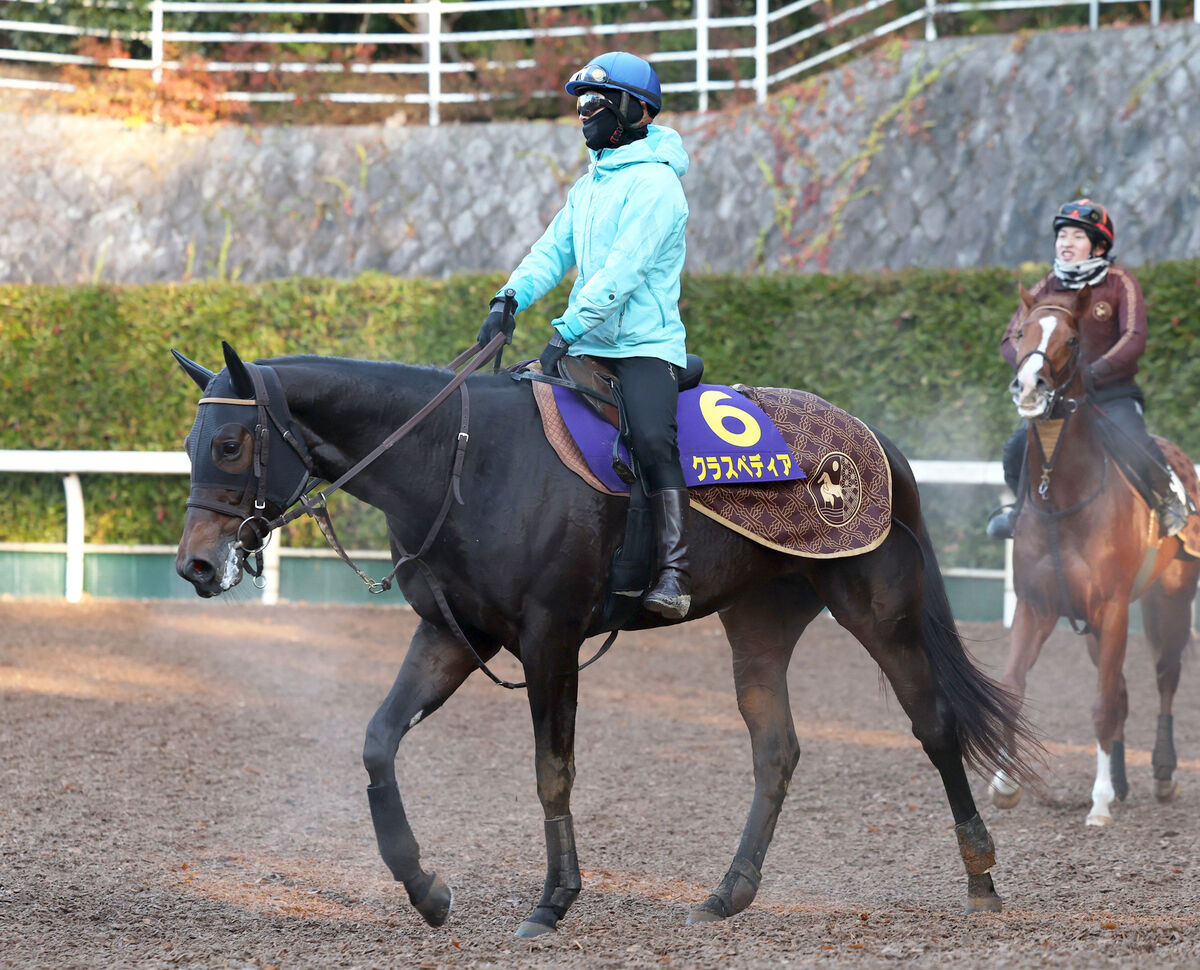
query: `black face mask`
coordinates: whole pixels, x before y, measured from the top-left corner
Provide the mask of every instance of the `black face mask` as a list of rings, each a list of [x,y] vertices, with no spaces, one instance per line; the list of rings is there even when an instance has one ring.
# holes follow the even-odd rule
[[[641,125],[635,126],[623,124],[619,121],[615,110],[601,109],[581,123],[586,146],[595,151],[622,146],[644,138],[647,134],[647,126]]]
[[[625,129],[619,122],[615,112],[608,109],[601,109],[582,122],[582,131],[587,147],[595,151],[616,147],[621,144]]]

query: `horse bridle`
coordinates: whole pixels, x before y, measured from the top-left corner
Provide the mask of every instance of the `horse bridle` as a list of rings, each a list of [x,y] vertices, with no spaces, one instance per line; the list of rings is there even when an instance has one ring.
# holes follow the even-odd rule
[[[245,364],[254,392],[253,398],[202,397],[198,405],[222,405],[256,409],[254,431],[250,432],[253,452],[240,499],[235,503],[197,493],[197,489],[224,488],[224,483],[194,486],[185,504],[189,508],[199,508],[240,519],[235,535],[235,547],[242,555],[242,565],[257,581],[262,571],[262,552],[275,528],[280,524],[267,519],[268,506],[287,510],[314,485],[312,461],[302,438],[293,427],[293,421],[276,374],[272,369],[261,365]],[[298,480],[281,483],[272,477],[270,458],[276,450],[272,443],[281,441],[290,448],[300,466]],[[200,467],[208,461],[198,454],[190,454],[194,468]],[[280,389],[279,400],[274,401],[267,382]],[[250,565],[252,556],[257,565]]]
[[[1081,343],[1077,333],[1073,340],[1071,357],[1061,371],[1056,368],[1045,351],[1037,348],[1030,351],[1018,360],[1015,368],[1018,373],[1026,362],[1036,356],[1041,356],[1050,372],[1051,379],[1054,383],[1048,395],[1048,402],[1040,419],[1050,419],[1055,417],[1060,404],[1064,405],[1064,412],[1068,416],[1078,410],[1079,399],[1065,396],[1065,392],[1079,373],[1081,354]],[[1043,303],[1036,305],[1029,310],[1027,318],[1031,318],[1039,310],[1055,311],[1065,314],[1069,321],[1074,325],[1075,314],[1067,308],[1056,304]]]
[[[465,382],[469,376],[501,352],[507,336],[501,331],[485,345],[475,344],[447,366],[458,373],[428,402],[367,455],[317,495],[315,503],[308,497],[316,487],[312,463],[301,438],[293,433],[285,399],[280,405],[285,417],[279,417],[260,371],[267,370],[276,383],[273,371],[262,365],[244,364],[254,383],[255,399],[206,398],[201,403],[252,406],[258,409],[253,464],[239,504],[189,496],[187,505],[242,519],[235,537],[235,548],[242,553],[242,567],[257,579],[262,574],[262,552],[272,532],[306,513],[313,516],[332,549],[356,572],[372,593],[385,592],[401,566],[410,562],[420,568],[448,627],[482,672],[497,685],[510,689],[525,688],[526,682],[514,683],[499,678],[487,665],[456,620],[438,580],[422,558],[435,539],[454,501],[463,504],[459,485],[469,434],[469,399]],[[408,554],[393,535],[392,539],[398,553],[391,572],[381,580],[372,580],[351,559],[334,531],[326,504],[328,496],[346,484],[416,426],[461,386],[462,414],[449,485],[440,510],[417,552]],[[283,503],[271,494],[267,458],[270,453],[270,439],[279,435],[303,458],[306,470],[290,500]],[[613,630],[597,652],[577,668],[581,671],[607,653],[620,630]],[[268,521],[264,513],[269,502],[284,510],[280,515]],[[259,545],[248,547],[242,534],[249,524]],[[257,571],[248,567],[249,555],[257,558]]]
[[[484,346],[477,343],[450,363],[449,370],[461,369],[432,399],[340,477],[310,498],[319,482],[303,439],[293,430],[290,412],[274,371],[265,365],[243,364],[253,383],[254,398],[205,397],[199,404],[221,404],[257,408],[257,419],[252,437],[254,445],[252,462],[240,500],[236,503],[190,494],[186,505],[241,519],[235,535],[235,548],[242,553],[242,566],[257,579],[261,574],[261,554],[274,531],[306,514],[313,516],[335,552],[355,570],[373,593],[385,592],[396,569],[382,581],[370,580],[349,557],[332,527],[327,508],[327,500],[421,422],[452,393],[462,386],[463,402],[463,425],[457,438],[452,483],[439,514],[418,555],[427,550],[445,518],[452,498],[461,499],[458,482],[469,437],[466,379],[491,359],[503,344],[503,333]],[[280,438],[291,447],[304,465],[299,478],[280,492],[270,477],[271,441]],[[279,387],[281,400],[273,401],[267,381]],[[268,503],[281,511],[276,517],[267,519]],[[257,557],[257,569],[249,566],[249,556]]]

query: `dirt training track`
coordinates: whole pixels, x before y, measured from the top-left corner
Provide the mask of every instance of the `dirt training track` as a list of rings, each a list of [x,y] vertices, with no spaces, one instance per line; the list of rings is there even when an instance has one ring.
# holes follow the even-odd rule
[[[1169,806],[1154,803],[1149,760],[1158,709],[1151,666],[1140,636],[1131,637],[1127,742],[1132,792],[1109,829],[1084,828],[1095,761],[1090,720],[1094,675],[1082,641],[1062,630],[1052,637],[1030,680],[1031,713],[1049,743],[1047,787],[1006,814],[984,803],[986,781],[972,783],[997,845],[996,884],[1007,905],[1004,914],[964,916],[965,880],[942,787],[867,653],[825,616],[817,620],[797,650],[788,682],[803,754],[764,869],[762,891],[748,912],[719,924],[685,926],[688,907],[704,898],[729,865],[751,797],[749,742],[734,701],[729,657],[719,623],[712,617],[671,631],[622,635],[611,654],[581,676],[574,814],[585,888],[557,935],[526,944],[510,935],[540,894],[545,862],[526,700],[476,676],[400,746],[399,783],[425,859],[455,890],[454,912],[441,931],[423,924],[378,857],[368,814],[360,752],[364,727],[394,678],[416,619],[408,610],[302,606],[266,608],[245,602],[52,604],[0,601],[0,966],[62,968],[167,967],[612,968],[707,967],[1200,967],[1200,671],[1186,667],[1175,711],[1181,797]],[[1007,651],[1007,633],[997,625],[967,625],[973,654],[995,675]],[[520,674],[510,659],[497,672]]]

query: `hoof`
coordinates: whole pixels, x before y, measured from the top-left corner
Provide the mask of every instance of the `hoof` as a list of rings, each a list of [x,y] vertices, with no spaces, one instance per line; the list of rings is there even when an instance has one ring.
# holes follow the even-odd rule
[[[721,921],[726,918],[724,914],[713,909],[707,908],[707,903],[695,907],[691,909],[688,915],[686,923],[689,925]]]
[[[435,874],[429,889],[424,898],[418,902],[414,903],[415,908],[431,927],[440,927],[446,922],[453,904],[453,891]]]
[[[552,933],[556,931],[555,927],[528,919],[523,921],[515,932],[515,937],[523,939],[533,939],[548,933]]]
[[[1008,810],[1017,806],[1021,800],[1023,790],[1019,787],[1014,787],[1012,791],[1005,791],[993,784],[989,786],[989,795],[992,803],[997,809]]]
[[[989,895],[991,896],[969,897],[967,901],[965,910],[967,914],[984,912],[993,913],[998,913],[1003,911],[1003,905],[1001,897],[997,895]]]
[[[1111,825],[1113,821],[1112,816],[1096,813],[1092,813],[1088,815],[1085,825],[1090,826],[1102,827]]]
[[[1158,780],[1155,784],[1155,796],[1157,801],[1161,803],[1167,803],[1175,800],[1179,794],[1179,785],[1173,780]]]

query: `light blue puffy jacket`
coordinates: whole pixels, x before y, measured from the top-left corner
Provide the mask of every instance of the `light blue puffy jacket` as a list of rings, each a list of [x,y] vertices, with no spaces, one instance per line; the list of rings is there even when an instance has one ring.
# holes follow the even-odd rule
[[[569,190],[566,203],[502,289],[514,289],[519,313],[551,290],[574,265],[580,269],[564,313],[552,322],[569,346],[569,354],[611,357],[653,356],[682,367],[685,362],[685,331],[679,312],[680,277],[685,257],[684,232],[689,211],[680,180],[690,163],[679,134],[668,127],[650,125],[646,138],[615,149],[593,152],[591,169]]]

